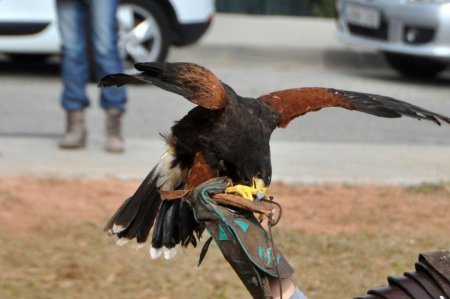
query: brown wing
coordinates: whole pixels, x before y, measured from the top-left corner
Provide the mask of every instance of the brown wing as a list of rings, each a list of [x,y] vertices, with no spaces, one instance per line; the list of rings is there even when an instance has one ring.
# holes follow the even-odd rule
[[[100,80],[99,87],[105,87],[114,85],[119,86],[129,83],[138,82],[145,82],[150,83],[168,91],[173,92],[182,96],[194,103],[205,108],[214,110],[223,108],[227,102],[226,93],[224,87],[218,78],[209,70],[201,66],[191,63],[171,63],[154,62],[150,63],[139,63],[135,64],[136,69],[143,72],[135,75],[119,74],[114,74],[106,76]]]
[[[450,118],[424,109],[420,107],[401,101],[391,98],[379,95],[340,90],[324,88],[298,88],[274,92],[258,98],[266,103],[281,114],[281,120],[278,127],[286,127],[291,120],[297,117],[312,111],[317,111],[326,107],[340,107],[350,110],[354,110],[370,114],[381,117],[394,118],[405,116],[433,121],[440,126],[440,120],[450,124]]]

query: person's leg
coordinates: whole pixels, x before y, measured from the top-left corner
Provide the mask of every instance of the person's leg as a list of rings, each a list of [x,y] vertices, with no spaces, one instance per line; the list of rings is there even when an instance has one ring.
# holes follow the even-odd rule
[[[116,11],[119,0],[90,0],[90,12],[92,31],[92,41],[96,66],[96,71],[97,79],[109,74],[123,72],[122,63],[117,44],[117,26]],[[105,109],[107,114],[106,129],[107,129],[106,150],[112,152],[124,152],[124,147],[121,130],[122,124],[122,115],[125,110],[126,94],[125,87],[108,87],[101,90],[101,107]]]
[[[117,26],[116,11],[119,0],[90,0],[90,7],[92,31],[92,39],[94,54],[94,58],[96,66],[96,75],[98,80],[106,75],[114,73],[119,73],[123,72],[122,60],[119,54],[117,43]],[[126,92],[125,87],[116,88],[116,87],[101,88],[101,106],[105,109],[115,108],[125,112]]]
[[[57,8],[59,25],[62,41],[62,60],[61,69],[64,88],[61,100],[64,109],[70,111],[83,109],[89,106],[89,100],[85,92],[85,88],[89,78],[89,70],[86,44],[85,25],[86,7],[84,7],[83,1],[73,0],[57,0]]]
[[[84,7],[82,1],[72,0],[57,0],[57,8],[59,25],[62,41],[62,54],[61,73],[64,85],[61,99],[61,103],[66,112],[66,131],[59,143],[60,148],[79,148],[84,146],[86,141],[86,130],[84,122],[84,110],[89,104],[89,100],[85,92],[85,88],[88,81],[89,72],[86,48],[85,27],[85,19],[86,7]]]
[[[307,299],[307,298],[303,292],[297,287],[295,290],[294,295],[293,293],[289,299]]]
[[[280,282],[281,284],[282,298],[291,299],[307,299],[307,298],[303,293],[294,283],[291,279],[282,279],[282,280],[275,278],[271,278],[269,281],[271,291],[271,295],[272,295],[274,299],[278,299],[281,298],[280,293]]]

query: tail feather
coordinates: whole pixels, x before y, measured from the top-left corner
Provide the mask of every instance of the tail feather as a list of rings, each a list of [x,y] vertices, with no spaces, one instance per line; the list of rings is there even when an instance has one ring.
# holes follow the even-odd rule
[[[152,213],[148,213],[148,211],[158,211],[159,208],[161,204],[161,199],[159,196],[158,200],[154,200],[147,211],[145,208],[141,211],[145,213],[145,217],[142,222],[143,224],[139,230],[138,231],[136,237],[138,243],[144,243],[146,242],[149,235],[151,229],[154,224],[157,213],[156,212]]]
[[[105,230],[111,234],[118,234],[125,230],[126,228],[127,227],[120,224],[117,224],[117,220],[124,210],[127,210],[127,206],[130,206],[130,200],[131,202],[133,197],[129,197],[129,198],[125,200],[123,204],[120,207],[114,214],[107,223],[104,228],[104,232]]]
[[[105,227],[105,231],[109,231],[115,234],[121,233],[127,229],[135,218],[141,206],[144,202],[149,200],[149,195],[155,192],[159,195],[155,188],[154,179],[155,181],[155,170],[157,167],[156,165],[152,170],[147,176],[141,184],[133,196],[127,199],[110,219]],[[150,200],[154,199],[150,196]]]
[[[160,176],[160,172],[162,171],[161,164],[164,164],[162,158],[149,173],[133,195],[125,201],[111,218],[105,226],[105,230],[112,234],[114,234],[121,238],[131,239],[136,238],[138,243],[144,243],[147,239],[150,231],[153,225],[162,201],[160,194],[157,187],[157,183]]]
[[[149,192],[145,193],[142,197],[143,201],[138,210],[133,220],[130,224],[128,228],[123,232],[127,233],[122,236],[129,239],[136,238],[138,243],[145,243],[148,237],[150,231],[153,225],[159,208],[162,200],[160,195],[156,188],[156,182],[159,176],[155,176],[152,182],[149,186]]]
[[[142,244],[146,242],[153,228],[150,253],[153,258],[158,258],[163,250],[165,258],[172,258],[175,254],[175,249],[178,244],[186,247],[190,244],[196,247],[197,243],[196,236],[199,237],[205,228],[198,224],[188,203],[181,199],[167,200],[163,200],[160,191],[170,191],[177,190],[184,187],[187,174],[187,169],[181,169],[179,165],[173,165],[174,157],[169,150],[147,176],[132,197],[128,198],[111,218],[106,225],[105,230],[119,237],[119,244],[125,244],[127,240],[136,238],[137,242]]]
[[[197,245],[196,235],[199,239],[205,227],[196,222],[192,211],[188,203],[181,199],[176,200],[166,201],[162,202],[161,207],[156,218],[155,225],[152,237],[152,247],[156,249],[165,248],[173,248],[180,244],[184,247],[188,247],[191,243],[195,248]]]
[[[168,248],[172,248],[180,243],[180,233],[178,225],[179,221],[179,206],[182,202],[180,198],[179,200],[163,201],[163,202],[157,216],[155,226],[153,231],[152,240],[152,247],[158,249],[164,247]]]
[[[155,186],[158,176],[149,175],[144,181],[133,196],[126,200],[125,202],[111,218],[104,229],[111,232],[121,238],[131,239],[136,238],[138,243],[144,243],[147,239],[150,230],[153,225],[159,206],[161,203],[161,197]]]
[[[153,231],[152,239],[151,243],[151,247],[158,249],[162,247],[163,237],[163,229],[164,217],[166,212],[169,207],[168,202],[163,202],[159,210],[158,214],[156,218],[155,225]]]
[[[181,244],[184,247],[188,247],[189,244],[192,244],[195,248],[197,245],[197,241],[194,233],[196,233],[198,238],[200,237],[202,233],[204,228],[201,227],[199,223],[195,220],[192,210],[188,203],[186,201],[182,201],[179,207],[179,216],[178,227]]]
[[[181,242],[180,241],[179,232],[177,224],[178,220],[178,215],[179,205],[181,201],[180,199],[175,200],[164,202],[164,204],[168,204],[169,206],[164,216],[163,225],[163,233],[162,246],[168,248],[172,248]]]

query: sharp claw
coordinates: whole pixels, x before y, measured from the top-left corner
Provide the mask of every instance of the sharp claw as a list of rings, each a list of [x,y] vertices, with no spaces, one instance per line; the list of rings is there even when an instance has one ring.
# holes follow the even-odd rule
[[[259,191],[257,191],[255,200],[260,201],[264,198],[266,197],[266,196],[265,192]]]
[[[264,187],[264,181],[260,179],[257,179],[253,178],[252,182],[252,186],[238,185],[232,186],[225,189],[225,193],[236,193],[245,198],[251,201],[255,200],[256,199],[258,201],[266,197],[266,194],[267,188]]]

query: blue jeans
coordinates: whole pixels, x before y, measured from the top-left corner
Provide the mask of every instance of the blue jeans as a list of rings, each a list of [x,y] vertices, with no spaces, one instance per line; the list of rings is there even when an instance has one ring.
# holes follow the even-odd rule
[[[117,28],[116,11],[119,0],[57,0],[57,9],[61,36],[63,45],[62,68],[62,77],[64,84],[64,88],[61,101],[64,109],[71,111],[88,107],[90,103],[86,93],[86,86],[89,80],[89,68],[87,32],[89,29],[96,70],[97,80],[108,74],[123,72],[122,64],[117,45]],[[101,89],[101,107],[105,109],[115,108],[125,111],[126,93],[125,88],[108,87]]]

